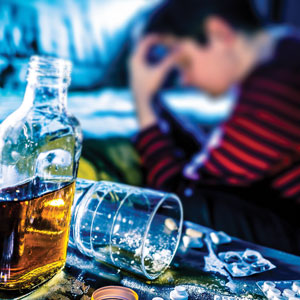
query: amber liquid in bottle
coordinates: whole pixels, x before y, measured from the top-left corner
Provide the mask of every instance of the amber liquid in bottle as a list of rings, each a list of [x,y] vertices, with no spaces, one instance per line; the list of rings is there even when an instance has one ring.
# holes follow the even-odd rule
[[[47,183],[40,184],[35,180],[34,185],[32,181],[13,188],[7,188],[0,190],[0,234],[0,296],[7,293],[20,294],[28,292],[38,285],[53,277],[65,264],[68,240],[69,236],[69,227],[72,203],[75,190],[75,182],[69,183]],[[34,198],[34,190],[41,190],[41,186],[44,193],[39,192],[39,196]],[[26,199],[26,195],[31,195],[30,199]]]

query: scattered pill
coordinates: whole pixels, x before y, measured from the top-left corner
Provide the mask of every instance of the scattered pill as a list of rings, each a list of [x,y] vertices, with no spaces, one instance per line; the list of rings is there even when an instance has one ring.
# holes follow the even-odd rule
[[[186,288],[183,286],[176,286],[175,289],[170,292],[170,299],[173,300],[188,300],[188,295],[189,297],[187,290],[186,292]]]
[[[165,225],[169,230],[173,231],[178,230],[178,227],[175,221],[171,218],[167,218],[165,221]]]
[[[210,237],[213,243],[217,245],[229,243],[232,241],[231,237],[224,232],[222,231],[218,231],[220,232],[212,232],[210,233]]]
[[[183,243],[185,248],[202,248],[204,245],[202,240],[198,238],[193,238],[188,236],[184,236],[183,239]]]
[[[296,293],[299,293],[300,295],[300,281],[297,281],[293,282],[292,286],[292,290]]]
[[[199,238],[203,238],[204,235],[203,232],[201,232],[191,228],[187,228],[185,233],[187,233],[185,234],[191,237]]]
[[[272,288],[275,288],[276,286],[274,282],[269,281],[265,281],[262,287],[263,291],[266,291]]]
[[[281,296],[281,291],[279,289],[275,288],[270,288],[267,293],[268,298],[271,298],[277,296],[275,297],[280,296]]]
[[[291,297],[295,297],[295,292],[293,290],[289,289],[284,289],[283,292],[283,296],[290,298]]]

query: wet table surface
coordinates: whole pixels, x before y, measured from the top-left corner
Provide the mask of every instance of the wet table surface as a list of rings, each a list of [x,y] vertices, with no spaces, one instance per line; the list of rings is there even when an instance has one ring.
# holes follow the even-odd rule
[[[138,294],[140,299],[147,300],[159,296],[165,299],[169,299],[169,292],[177,285],[182,285],[187,288],[189,295],[189,299],[213,299],[214,295],[218,295],[254,299],[263,299],[264,297],[262,293],[256,285],[256,281],[271,280],[300,280],[300,257],[292,255],[246,242],[234,238],[230,244],[214,247],[214,253],[232,250],[242,251],[247,248],[260,251],[263,256],[271,261],[277,268],[265,272],[242,278],[234,278],[229,275],[206,244],[202,249],[191,249],[184,251],[182,246],[179,246],[179,250],[170,268],[162,275],[157,279],[153,281],[148,281],[120,271],[112,267],[102,264],[82,255],[77,251],[71,248],[68,249],[67,263],[63,271],[58,274],[52,279],[24,299],[28,300],[47,299],[72,300],[89,300],[94,290],[101,287],[109,285],[122,285],[134,289]],[[185,228],[190,227],[209,234],[209,229],[189,222],[185,222]]]

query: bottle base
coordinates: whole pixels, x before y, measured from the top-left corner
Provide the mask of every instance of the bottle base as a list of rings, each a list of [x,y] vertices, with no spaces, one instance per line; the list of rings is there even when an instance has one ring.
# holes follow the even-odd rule
[[[47,281],[51,279],[61,270],[62,270],[65,264],[64,262],[56,262],[39,268],[34,270],[19,278],[15,280],[9,280],[9,282],[0,282],[0,300],[9,299],[20,299],[25,297],[34,292],[36,289]]]

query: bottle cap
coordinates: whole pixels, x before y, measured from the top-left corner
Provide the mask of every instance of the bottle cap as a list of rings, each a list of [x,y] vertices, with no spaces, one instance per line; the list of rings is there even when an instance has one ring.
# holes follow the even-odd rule
[[[119,286],[108,286],[95,290],[91,298],[91,300],[113,299],[120,300],[138,300],[138,296],[136,292],[128,288]]]

